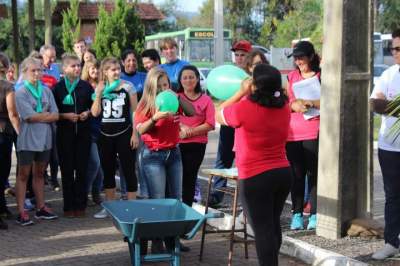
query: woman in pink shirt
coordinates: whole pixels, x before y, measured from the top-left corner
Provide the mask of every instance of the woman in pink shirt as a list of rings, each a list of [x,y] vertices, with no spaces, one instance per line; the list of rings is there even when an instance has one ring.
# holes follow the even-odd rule
[[[287,92],[289,97],[289,102],[291,110],[290,128],[286,148],[289,161],[293,170],[294,180],[291,193],[293,208],[293,215],[291,225],[291,230],[297,230],[304,229],[303,212],[305,184],[305,177],[308,176],[308,188],[310,192],[310,196],[311,210],[307,229],[312,230],[316,228],[316,206],[318,162],[318,140],[320,119],[319,115],[312,118],[306,119],[304,115],[310,108],[319,109],[320,101],[318,100],[300,99],[295,96],[293,89],[293,85],[304,80],[316,77],[320,81],[320,58],[315,52],[313,45],[307,41],[300,41],[295,46],[292,54],[297,69],[288,74]],[[301,89],[307,89],[306,86]]]
[[[205,155],[206,145],[208,141],[207,135],[209,131],[213,130],[215,126],[215,109],[212,101],[210,97],[203,93],[200,84],[200,75],[196,67],[189,65],[183,67],[178,76],[178,95],[191,102],[196,111],[195,115],[190,117],[184,115],[180,115],[180,138],[179,145],[182,157],[183,176],[182,191],[182,201],[188,205],[192,206],[195,191],[195,187],[198,171]]]

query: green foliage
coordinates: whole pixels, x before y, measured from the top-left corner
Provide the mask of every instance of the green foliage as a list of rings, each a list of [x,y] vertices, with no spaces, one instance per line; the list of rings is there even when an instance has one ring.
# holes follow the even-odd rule
[[[320,44],[322,37],[323,12],[322,7],[322,0],[298,0],[294,5],[294,9],[284,16],[283,21],[277,21],[276,28],[276,32],[275,37],[273,41],[273,45],[277,47],[289,47],[293,39],[312,38],[316,41],[316,44]]]
[[[62,12],[63,21],[62,26],[62,41],[64,50],[68,52],[73,52],[73,45],[76,39],[77,40],[80,36],[80,28],[81,22],[78,16],[79,2],[78,0],[74,0],[70,1],[70,8],[65,11]]]
[[[128,48],[133,49],[139,54],[144,48],[144,26],[137,15],[135,7],[127,4],[126,1],[120,0],[115,1],[115,8],[111,14],[109,14],[105,11],[104,6],[100,6],[99,11],[99,19],[96,26],[95,40],[93,46],[94,49],[98,58],[102,59],[109,56],[113,56],[119,58],[123,51]]]
[[[400,1],[396,0],[379,0],[380,3],[378,7],[379,11],[380,11],[378,15],[378,30],[381,32],[385,32],[390,33],[394,30],[400,28],[400,19],[399,21],[400,13]]]

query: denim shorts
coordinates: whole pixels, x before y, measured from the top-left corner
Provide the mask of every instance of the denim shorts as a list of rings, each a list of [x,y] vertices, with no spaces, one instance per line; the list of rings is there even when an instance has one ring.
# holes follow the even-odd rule
[[[18,165],[21,166],[31,165],[33,161],[34,162],[48,162],[50,157],[51,151],[52,150],[46,150],[41,152],[33,151],[19,151],[18,154]]]

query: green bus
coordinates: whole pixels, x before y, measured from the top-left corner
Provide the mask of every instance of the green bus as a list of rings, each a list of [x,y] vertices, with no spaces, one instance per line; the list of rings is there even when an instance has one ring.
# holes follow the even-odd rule
[[[172,32],[165,32],[147,36],[145,38],[145,45],[146,49],[154,48],[159,51],[159,45],[162,39],[169,37],[175,39],[179,47],[177,54],[180,59],[185,60],[198,67],[207,67],[211,68],[214,67],[214,29],[210,28],[187,28],[183,30]],[[232,39],[232,31],[224,29],[224,61],[228,63],[232,62],[232,56],[230,51]]]

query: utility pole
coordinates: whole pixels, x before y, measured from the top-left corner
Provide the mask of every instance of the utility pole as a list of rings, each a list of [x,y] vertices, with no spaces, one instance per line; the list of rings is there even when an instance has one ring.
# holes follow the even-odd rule
[[[223,20],[223,0],[214,0],[214,65],[217,66],[222,65],[224,62],[224,41]]]

